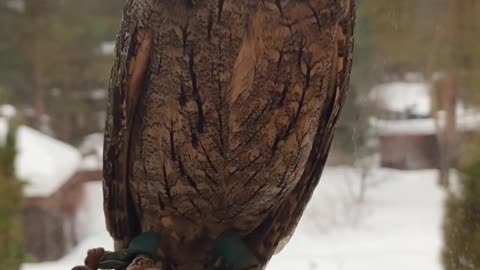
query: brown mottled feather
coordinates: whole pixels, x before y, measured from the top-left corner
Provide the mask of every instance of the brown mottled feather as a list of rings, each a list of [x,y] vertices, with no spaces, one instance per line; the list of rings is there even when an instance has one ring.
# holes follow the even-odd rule
[[[242,234],[265,265],[283,238],[287,239],[293,232],[322,172],[334,131],[334,127],[347,92],[351,62],[354,9],[353,0],[208,0],[186,1],[160,0],[129,0],[126,5],[121,31],[117,37],[116,58],[111,76],[105,137],[104,192],[107,226],[118,248],[125,247],[129,240],[141,231],[154,230],[162,233],[164,253],[177,268],[201,268],[210,259],[212,241],[225,230],[235,228]]]

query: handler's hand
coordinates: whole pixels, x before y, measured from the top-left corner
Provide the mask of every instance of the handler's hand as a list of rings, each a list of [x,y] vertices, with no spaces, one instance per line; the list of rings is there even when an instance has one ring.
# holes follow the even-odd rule
[[[105,252],[103,248],[96,248],[94,249],[90,249],[88,252],[84,262],[84,266],[76,266],[71,270],[97,270],[101,259]]]

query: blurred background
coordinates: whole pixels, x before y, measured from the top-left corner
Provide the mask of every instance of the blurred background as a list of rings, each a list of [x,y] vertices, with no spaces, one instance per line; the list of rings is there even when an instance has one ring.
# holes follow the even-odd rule
[[[268,269],[371,270],[390,269],[455,270],[480,269],[480,19],[480,0],[357,0],[356,42],[350,92],[323,177],[295,235],[284,250],[273,258]],[[113,248],[103,222],[101,183],[103,130],[109,71],[113,62],[114,40],[120,23],[123,0],[0,0],[0,268],[7,270],[45,270],[68,269],[82,262],[88,248],[100,246]]]

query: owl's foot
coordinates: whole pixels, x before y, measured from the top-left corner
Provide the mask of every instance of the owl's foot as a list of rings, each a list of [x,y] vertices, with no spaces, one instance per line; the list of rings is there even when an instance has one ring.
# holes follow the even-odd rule
[[[146,257],[151,258],[151,261],[161,261],[158,253],[160,249],[160,234],[153,232],[144,232],[131,240],[129,244],[127,249],[123,249],[112,252],[105,252],[100,261],[99,266],[100,269],[121,269],[128,268],[139,256],[143,255],[143,259],[137,262],[144,262]]]
[[[257,258],[243,240],[241,236],[235,231],[229,230],[220,235],[214,242],[214,250],[217,255],[222,259],[228,270],[238,270],[255,269],[259,269],[260,263]]]
[[[160,247],[160,238],[159,234],[152,232],[145,232],[132,239],[127,249],[123,249],[112,252],[106,251],[102,248],[100,248],[89,250],[83,266],[76,266],[71,270],[86,270],[109,269],[119,269],[142,270],[150,269],[151,270],[160,270],[161,263],[158,254]]]

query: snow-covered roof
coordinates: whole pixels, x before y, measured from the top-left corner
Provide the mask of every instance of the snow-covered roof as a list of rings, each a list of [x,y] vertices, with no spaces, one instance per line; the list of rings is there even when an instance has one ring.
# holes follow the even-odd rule
[[[430,87],[427,83],[420,81],[416,81],[412,82],[408,81],[397,81],[379,85],[373,88],[369,94],[368,99],[374,102],[383,109],[394,112],[403,113],[408,112],[417,115],[429,115],[431,111]]]
[[[100,170],[103,165],[103,133],[94,133],[85,137],[85,138],[79,147],[80,152],[83,157],[81,168],[88,170]]]
[[[431,118],[400,120],[384,120],[373,118],[369,120],[376,133],[380,135],[421,135],[436,134],[436,127],[435,120]],[[480,112],[470,111],[457,112],[457,117],[456,121],[457,129],[461,131],[471,131],[480,130]],[[445,114],[439,111],[439,128],[443,128],[445,121]]]
[[[27,126],[20,126],[17,131],[17,154],[15,162],[15,172],[17,177],[27,183],[24,192],[26,196],[33,197],[44,197],[48,196],[54,192],[66,182],[76,171],[80,165],[81,161],[81,155],[74,147],[55,139]],[[0,117],[0,138],[4,137],[8,130],[8,122],[5,117]]]
[[[103,161],[101,155],[100,157],[96,155],[92,154],[93,155],[89,155],[82,158],[82,160],[80,168],[84,170],[101,170],[103,167]]]

